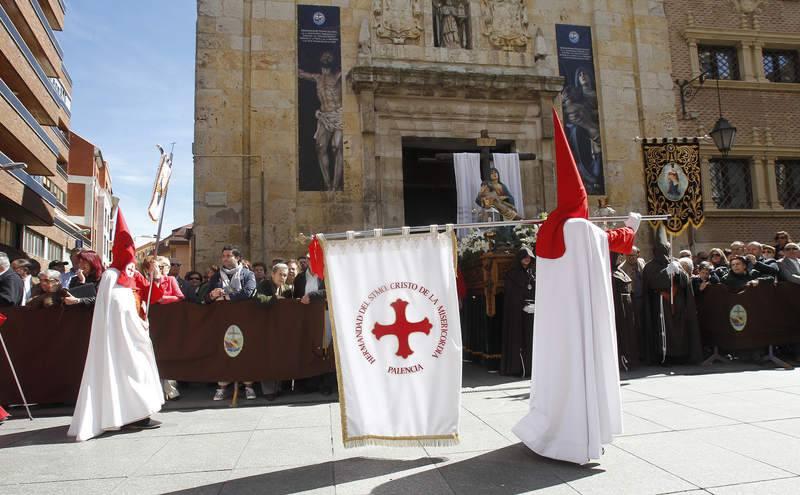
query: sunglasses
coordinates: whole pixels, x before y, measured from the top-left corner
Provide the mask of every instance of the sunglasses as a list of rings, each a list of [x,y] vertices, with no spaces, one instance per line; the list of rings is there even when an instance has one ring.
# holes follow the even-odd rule
[[[191,277],[187,280],[194,281],[201,281],[202,279],[198,277]]]

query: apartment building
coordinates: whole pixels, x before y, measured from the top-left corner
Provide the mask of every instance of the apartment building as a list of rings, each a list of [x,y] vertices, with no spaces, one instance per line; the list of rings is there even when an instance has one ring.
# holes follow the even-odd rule
[[[92,246],[87,232],[70,220],[67,210],[69,134],[72,83],[63,62],[63,53],[54,33],[64,27],[65,6],[61,0],[0,0],[0,249],[6,250],[12,257],[27,256],[43,263],[50,260],[67,258],[69,250],[77,245]]]

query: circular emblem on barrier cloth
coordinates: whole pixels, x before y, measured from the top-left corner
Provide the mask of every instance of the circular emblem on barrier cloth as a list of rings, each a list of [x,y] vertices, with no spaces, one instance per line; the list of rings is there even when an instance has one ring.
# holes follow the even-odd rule
[[[224,337],[224,348],[226,353],[229,357],[234,358],[240,353],[244,345],[244,337],[242,332],[237,325],[230,325],[226,331]]]
[[[730,324],[735,331],[740,332],[744,329],[747,323],[747,313],[746,309],[742,306],[737,304],[731,308],[729,315]]]

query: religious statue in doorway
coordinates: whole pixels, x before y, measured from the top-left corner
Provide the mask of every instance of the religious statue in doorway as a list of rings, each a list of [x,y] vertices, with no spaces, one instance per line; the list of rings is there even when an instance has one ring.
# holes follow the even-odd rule
[[[468,4],[466,0],[433,0],[435,46],[445,48],[469,48],[469,39]]]
[[[324,183],[325,190],[334,191],[343,190],[343,154],[342,149],[343,141],[342,104],[341,70],[334,66],[334,58],[332,54],[326,51],[320,57],[320,73],[310,73],[301,69],[298,71],[300,79],[313,81],[316,86],[316,92],[320,105],[319,109],[315,113],[317,125],[314,137],[317,157]],[[334,158],[333,176],[331,178],[330,159],[331,154]]]
[[[481,187],[475,201],[482,209],[480,216],[482,221],[489,221],[493,219],[492,214],[495,211],[501,215],[504,220],[518,220],[523,218],[518,213],[515,206],[514,199],[508,188],[501,180],[498,169],[493,167],[490,170],[490,175],[489,180],[481,182]]]

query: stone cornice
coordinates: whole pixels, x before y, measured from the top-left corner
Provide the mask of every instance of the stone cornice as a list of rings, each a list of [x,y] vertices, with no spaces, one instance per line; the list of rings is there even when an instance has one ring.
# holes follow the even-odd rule
[[[781,33],[747,29],[723,29],[696,27],[697,26],[684,29],[684,36],[687,41],[715,41],[726,42],[727,44],[754,43],[758,43],[773,46],[783,45],[784,46],[800,46],[800,34],[794,33]]]
[[[726,209],[704,208],[704,215],[709,218],[733,218],[737,219],[746,218],[763,218],[786,217],[792,217],[796,218],[800,214],[800,210],[786,209],[781,208],[777,209]]]
[[[355,93],[370,91],[380,95],[475,98],[480,99],[509,99],[538,100],[545,95],[556,96],[563,88],[563,77],[537,75],[529,70],[517,68],[481,67],[481,72],[476,72],[474,68],[464,66],[424,65],[417,66],[403,65],[376,65],[355,65],[348,74],[346,79]]]

